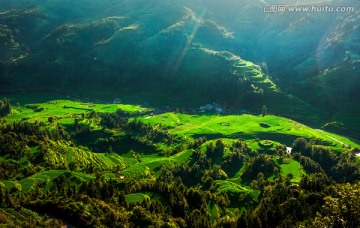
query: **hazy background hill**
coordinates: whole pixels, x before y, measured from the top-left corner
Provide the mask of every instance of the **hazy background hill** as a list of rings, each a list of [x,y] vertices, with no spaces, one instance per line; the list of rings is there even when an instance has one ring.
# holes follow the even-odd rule
[[[1,0],[0,5],[0,54],[1,65],[0,86],[1,91],[10,91],[29,88],[55,88],[64,92],[109,94],[115,96],[120,91],[132,93],[145,93],[173,99],[194,105],[215,101],[237,108],[246,108],[256,110],[263,104],[274,106],[273,111],[278,114],[289,112],[278,107],[274,103],[292,104],[296,107],[300,100],[294,103],[288,102],[289,97],[276,93],[281,90],[301,98],[302,112],[316,115],[321,112],[313,107],[317,107],[329,113],[327,121],[338,120],[354,130],[358,127],[354,118],[360,114],[360,109],[358,100],[360,84],[359,73],[359,1],[317,2],[318,6],[328,5],[353,6],[356,12],[344,13],[265,13],[262,8],[267,4],[285,3],[281,1],[240,1],[230,0],[220,1],[212,0],[178,1],[142,0],[128,1],[124,0],[86,1],[33,1],[29,0],[7,1]],[[275,89],[269,84],[263,83],[254,77],[256,66],[247,66],[234,74],[233,66],[242,59],[249,60],[261,66],[263,73],[268,75],[280,88]],[[303,4],[314,5],[313,1],[302,1]]]

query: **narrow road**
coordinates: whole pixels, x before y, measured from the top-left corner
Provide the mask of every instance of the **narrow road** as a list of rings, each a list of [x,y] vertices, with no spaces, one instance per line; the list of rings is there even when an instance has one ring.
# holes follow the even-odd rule
[[[337,142],[345,146],[345,147],[349,147],[349,145],[348,145],[345,143],[344,143],[341,141],[331,136],[326,136]]]
[[[343,145],[346,147],[349,147],[349,145],[331,136],[325,134],[325,136]],[[324,131],[320,129],[315,129],[320,132],[324,132]]]

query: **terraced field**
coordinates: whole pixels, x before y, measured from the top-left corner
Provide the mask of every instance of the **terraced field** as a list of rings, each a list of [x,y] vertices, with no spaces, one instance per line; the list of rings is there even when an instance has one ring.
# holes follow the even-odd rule
[[[12,114],[6,118],[8,122],[26,120],[34,122],[37,121],[48,121],[48,117],[56,117],[60,119],[64,125],[68,122],[74,123],[73,122],[74,117],[79,117],[83,114],[87,114],[93,111],[101,113],[109,113],[114,112],[119,109],[129,113],[138,113],[140,110],[145,112],[149,109],[136,105],[124,104],[114,104],[112,100],[107,102],[103,101],[99,102],[70,98],[66,99],[62,96],[58,95],[48,95],[35,93],[27,96],[6,94],[12,105]]]
[[[113,153],[94,153],[90,151],[85,148],[79,148],[71,146],[66,142],[53,142],[45,158],[45,160],[54,166],[56,166],[60,164],[64,164],[64,167],[69,166],[72,164],[79,167],[85,167],[91,165],[99,169],[104,170],[110,170],[114,169],[114,167],[118,166],[123,169],[127,166],[127,165],[123,158],[117,154]]]
[[[65,170],[48,170],[50,171],[46,171],[40,172],[34,175],[19,181],[1,181],[0,179],[0,184],[4,184],[6,187],[10,189],[14,187],[19,190],[25,192],[26,192],[32,189],[34,185],[38,185],[41,184],[45,185],[44,191],[46,190],[50,190],[53,185],[53,184],[52,180],[58,176],[63,174],[67,176],[69,178],[78,178],[82,180],[90,180],[95,178],[95,176],[87,174],[85,174],[81,172],[76,172]]]
[[[320,139],[322,143],[335,152],[346,152],[346,147],[359,148],[359,144],[347,138],[321,130],[314,129],[298,122],[286,118],[273,115],[260,116],[254,115],[220,115],[208,113],[194,115],[170,112],[154,115],[147,114],[151,109],[129,104],[102,104],[64,99],[58,99],[42,102],[32,104],[25,98],[13,96],[9,98],[13,101],[18,100],[19,104],[14,107],[11,115],[5,118],[9,122],[24,120],[32,122],[39,121],[44,122],[50,127],[54,125],[48,118],[52,116],[56,118],[56,122],[70,129],[74,124],[75,118],[80,118],[80,123],[90,127],[91,131],[89,135],[75,142],[59,141],[48,141],[49,148],[44,160],[54,167],[65,167],[61,169],[43,171],[19,181],[0,181],[4,185],[8,188],[15,188],[25,192],[29,191],[33,186],[40,184],[44,185],[46,189],[51,189],[53,179],[62,174],[66,175],[70,179],[90,180],[95,178],[95,174],[64,170],[69,168],[71,170],[82,169],[90,166],[103,171],[102,176],[109,179],[115,178],[134,179],[148,178],[153,180],[158,177],[161,165],[187,164],[195,150],[187,149],[168,156],[159,153],[164,146],[160,143],[156,146],[157,152],[149,153],[133,145],[117,145],[112,152],[106,151],[96,153],[82,144],[89,145],[101,137],[122,137],[123,133],[119,130],[112,130],[100,126],[100,119],[96,117],[82,118],[83,113],[88,114],[94,111],[106,113],[112,113],[119,109],[134,115],[129,121],[137,120],[151,125],[156,129],[166,130],[178,138],[193,139],[205,136],[208,141],[198,148],[202,153],[206,152],[206,146],[211,143],[215,145],[217,139],[221,139],[225,144],[224,152],[221,156],[213,158],[213,163],[220,162],[223,158],[231,153],[231,146],[234,141],[239,140],[244,141],[254,150],[262,149],[263,151],[270,150],[281,143],[291,147],[294,140],[299,137],[310,139]],[[246,166],[242,165],[231,177],[224,180],[216,180],[214,189],[220,194],[225,193],[231,198],[237,199],[241,197],[243,204],[251,204],[257,201],[259,191],[244,184],[241,177]],[[305,172],[300,163],[290,158],[281,158],[274,155],[273,159],[283,176],[290,176],[293,183],[298,183]],[[126,196],[126,202],[131,203],[141,202],[145,199],[166,201],[163,196],[147,192],[137,192]],[[274,93],[278,93],[276,87],[269,81],[260,79],[260,75],[253,75],[261,83]],[[210,211],[215,215],[217,205],[209,205]],[[39,147],[30,148],[33,154],[39,153]],[[240,206],[233,204],[230,208],[235,208]],[[27,161],[25,157],[22,161],[25,165]],[[274,176],[267,178],[271,180]],[[138,154],[136,158],[133,154]]]
[[[141,118],[141,121],[155,125],[161,124],[161,127],[167,129],[172,133],[182,136],[195,137],[206,136],[210,138],[228,138],[246,140],[265,140],[267,139],[279,142],[290,146],[297,137],[302,137],[310,139],[315,138],[320,139],[333,148],[341,149],[343,146],[342,142],[352,147],[358,147],[358,144],[344,137],[323,131],[315,130],[307,126],[292,120],[278,116],[268,115],[264,117],[249,115],[230,115],[226,116],[214,115],[207,115],[203,114],[197,115],[193,115],[169,113],[165,113],[157,116]],[[260,123],[266,123],[271,127],[262,127]]]
[[[241,77],[241,75],[247,75],[255,87],[263,89],[264,93],[263,99],[263,103],[267,106],[269,112],[276,115],[281,115],[289,118],[298,120],[305,121],[312,124],[321,123],[325,119],[329,117],[324,113],[318,109],[311,105],[294,96],[290,95],[283,91],[261,71],[260,67],[249,61],[242,60],[234,64],[233,72]],[[311,116],[307,114],[312,113]]]

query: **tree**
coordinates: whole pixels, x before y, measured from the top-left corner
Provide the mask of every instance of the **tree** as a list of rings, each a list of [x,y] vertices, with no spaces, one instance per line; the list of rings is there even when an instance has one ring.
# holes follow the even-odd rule
[[[53,116],[49,116],[48,118],[48,122],[51,123],[53,123],[54,119],[54,117]]]
[[[78,170],[78,164],[75,162],[73,161],[69,163],[69,168],[71,171],[75,171]]]
[[[309,152],[307,146],[308,148],[308,143],[306,139],[304,138],[298,138],[293,142],[292,149],[292,153],[300,153],[304,155],[309,156]]]
[[[264,104],[262,107],[262,116],[265,117],[263,116],[267,115],[267,108]]]
[[[130,214],[129,221],[131,222],[136,226],[145,227],[153,224],[151,216],[151,214],[142,207],[140,206],[136,206],[133,210],[131,216]]]
[[[2,99],[4,100],[0,100],[0,117],[3,117],[8,115],[11,114],[11,108],[10,103],[7,99],[7,98]]]
[[[6,189],[4,185],[2,183],[0,186],[0,207],[4,207],[6,206],[5,203],[5,193]]]
[[[325,197],[325,202],[320,213],[318,213],[314,220],[312,225],[315,227],[360,227],[360,200],[359,196],[360,182],[357,183],[352,185],[348,183],[340,185],[338,184],[334,186],[332,190],[334,193],[330,196]]]
[[[74,120],[74,127],[78,130],[80,123],[79,125],[79,121],[76,117]]]
[[[222,155],[224,152],[226,146],[223,141],[219,139],[219,140],[216,141],[215,151],[218,155]]]

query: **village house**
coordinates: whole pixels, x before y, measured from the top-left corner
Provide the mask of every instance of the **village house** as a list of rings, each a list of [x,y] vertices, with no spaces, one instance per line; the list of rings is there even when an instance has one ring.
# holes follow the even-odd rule
[[[119,98],[115,98],[113,102],[115,104],[121,104],[122,102],[123,101]]]
[[[218,113],[222,113],[224,111],[224,107],[223,107],[220,105],[216,103],[212,103],[214,104],[207,104],[204,106],[200,106],[199,108],[199,112],[203,112],[201,113],[208,111],[216,111]]]

